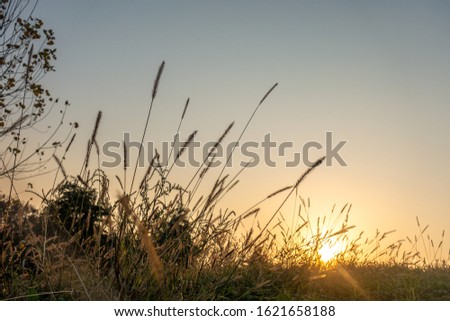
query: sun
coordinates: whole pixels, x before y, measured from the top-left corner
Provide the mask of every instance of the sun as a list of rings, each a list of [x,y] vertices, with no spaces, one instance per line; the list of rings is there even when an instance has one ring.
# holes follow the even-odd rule
[[[322,246],[318,251],[319,256],[320,254],[320,260],[325,263],[329,262],[345,250],[345,245],[341,242],[327,242],[322,245]]]

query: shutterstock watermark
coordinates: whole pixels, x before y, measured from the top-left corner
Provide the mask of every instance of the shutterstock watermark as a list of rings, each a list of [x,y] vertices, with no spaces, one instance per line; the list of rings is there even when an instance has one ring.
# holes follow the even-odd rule
[[[155,143],[150,141],[143,144],[130,140],[130,133],[123,133],[123,142],[109,141],[103,144],[102,153],[106,158],[101,163],[102,167],[111,168],[123,165],[124,153],[130,156],[132,150],[139,156],[138,167],[147,167],[155,158],[161,166],[166,166],[173,161],[176,166],[183,168],[189,166],[198,167],[205,163],[210,167],[219,167],[225,164],[229,167],[233,166],[233,156],[240,155],[240,166],[254,167],[262,165],[270,167],[295,167],[301,164],[312,166],[318,157],[313,158],[313,153],[325,155],[325,166],[337,165],[342,166],[348,166],[340,153],[347,141],[341,140],[333,143],[333,132],[325,132],[325,142],[309,141],[299,148],[295,147],[292,141],[273,142],[270,132],[260,141],[230,142],[226,144],[210,141],[201,143],[195,139],[195,134],[190,141],[180,141],[177,134],[172,142],[163,141],[156,149]]]

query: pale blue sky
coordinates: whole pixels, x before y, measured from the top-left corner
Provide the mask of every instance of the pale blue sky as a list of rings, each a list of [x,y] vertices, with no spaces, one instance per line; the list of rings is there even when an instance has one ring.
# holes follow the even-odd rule
[[[445,1],[96,1],[41,0],[36,12],[56,33],[58,53],[57,72],[45,79],[53,93],[72,102],[70,117],[81,122],[78,144],[83,150],[99,109],[104,113],[98,140],[122,140],[122,133],[128,131],[139,141],[157,67],[163,59],[166,63],[147,138],[159,140],[171,138],[187,97],[191,97],[191,104],[181,133],[185,136],[197,128],[201,140],[216,139],[231,120],[236,120],[236,127],[229,138],[235,140],[258,101],[276,81],[279,85],[258,113],[244,139],[260,141],[268,131],[278,141],[294,141],[296,147],[313,140],[324,142],[325,132],[332,131],[336,140],[349,140],[341,152],[349,167],[321,167],[308,178],[300,191],[304,197],[311,197],[313,209],[320,215],[326,214],[334,204],[353,203],[353,222],[366,231],[399,229],[398,238],[414,233],[416,215],[436,233],[450,228],[450,138],[450,3]],[[240,200],[229,201],[243,208],[276,189],[294,182],[305,168],[259,167],[245,172],[235,195]],[[82,152],[72,151],[73,168],[79,170]],[[176,175],[182,180],[183,170]]]

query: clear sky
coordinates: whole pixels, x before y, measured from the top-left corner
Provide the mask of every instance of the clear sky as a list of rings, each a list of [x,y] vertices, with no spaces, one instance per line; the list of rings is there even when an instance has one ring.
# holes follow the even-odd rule
[[[423,225],[429,224],[433,237],[450,228],[450,59],[450,3],[446,1],[97,1],[41,0],[35,13],[56,33],[58,53],[56,71],[44,80],[55,95],[72,102],[69,117],[81,123],[77,140],[79,150],[72,150],[65,165],[79,171],[86,142],[91,132],[97,111],[102,110],[104,115],[99,133],[99,142],[122,141],[123,132],[130,132],[133,139],[139,140],[150,99],[154,76],[162,59],[166,64],[146,140],[171,140],[186,98],[192,99],[181,133],[184,138],[197,128],[199,140],[216,140],[231,121],[237,122],[227,141],[236,139],[259,100],[276,81],[280,84],[260,109],[243,139],[260,141],[268,131],[277,142],[292,141],[297,148],[310,141],[325,142],[325,132],[332,131],[334,141],[348,140],[340,153],[349,166],[334,165],[317,169],[300,188],[301,196],[311,198],[312,211],[320,215],[328,214],[335,202],[341,207],[348,202],[353,203],[351,220],[360,228],[372,233],[376,230],[399,230],[393,240],[416,233],[415,216],[419,217]],[[228,198],[232,207],[245,208],[277,189],[295,182],[306,167],[286,168],[281,164],[274,168],[263,165],[245,171],[241,178],[242,182]],[[177,170],[174,176],[182,181],[187,171]]]

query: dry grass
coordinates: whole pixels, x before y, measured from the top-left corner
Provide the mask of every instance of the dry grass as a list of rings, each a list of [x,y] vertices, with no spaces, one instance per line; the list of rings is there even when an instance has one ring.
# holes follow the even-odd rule
[[[394,232],[378,233],[368,238],[363,232],[350,236],[356,228],[348,222],[351,205],[347,204],[337,211],[334,206],[329,215],[316,218],[311,212],[310,201],[298,196],[298,187],[325,159],[320,158],[290,185],[273,192],[242,213],[220,207],[219,202],[238,182],[244,166],[233,177],[222,169],[209,192],[197,197],[196,192],[211,172],[209,160],[215,156],[212,149],[185,188],[168,180],[173,164],[160,165],[158,154],[152,160],[135,189],[134,184],[137,173],[137,159],[130,186],[127,182],[128,155],[124,154],[123,181],[115,176],[123,191],[116,201],[110,198],[109,177],[98,167],[89,167],[91,148],[97,145],[96,137],[102,115],[99,111],[80,174],[72,176],[63,168],[66,153],[75,139],[73,135],[62,157],[53,157],[64,177],[52,190],[41,196],[42,203],[38,211],[16,200],[3,200],[2,206],[1,243],[0,298],[8,300],[321,300],[386,300],[449,299],[450,271],[443,250],[444,232],[437,246],[417,220],[419,236],[389,242]],[[164,67],[164,61],[159,68],[155,80],[142,138],[144,140]],[[321,248],[341,244],[342,248],[329,262],[322,261]],[[266,214],[269,219],[260,224],[259,217],[264,210],[262,202],[280,202],[275,212]],[[239,136],[239,142],[258,109],[275,88],[276,83],[260,100]],[[58,203],[66,182],[74,189],[64,203]],[[285,204],[295,196],[296,203],[293,213],[286,220]],[[232,131],[234,121],[224,131],[217,141],[219,145]],[[194,138],[194,131],[174,158],[183,157],[183,151]],[[189,103],[187,99],[177,130],[178,134]],[[73,221],[68,229],[62,213],[66,213]]]

